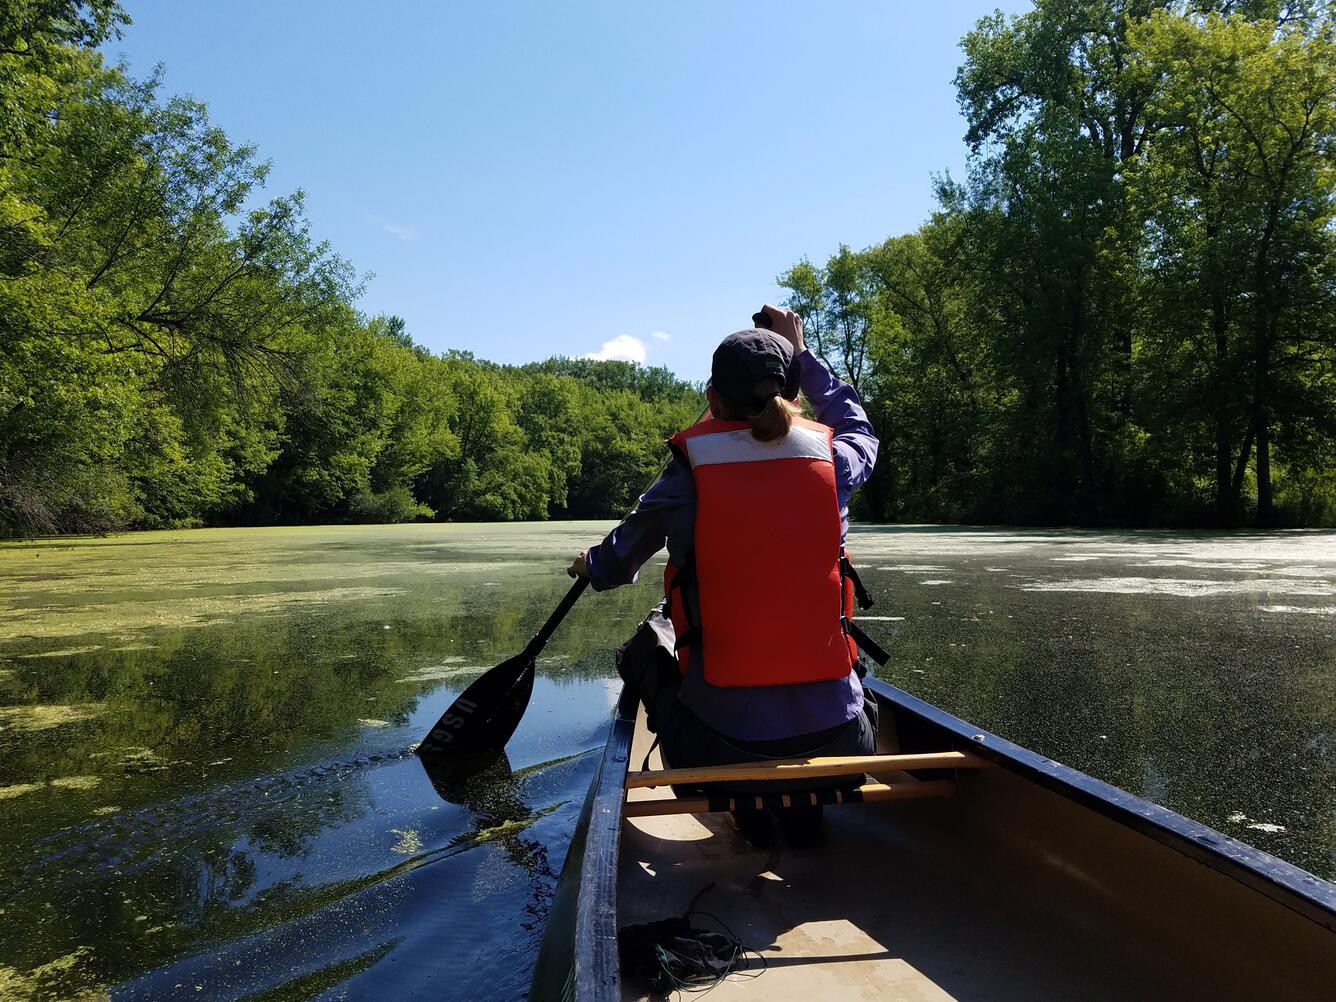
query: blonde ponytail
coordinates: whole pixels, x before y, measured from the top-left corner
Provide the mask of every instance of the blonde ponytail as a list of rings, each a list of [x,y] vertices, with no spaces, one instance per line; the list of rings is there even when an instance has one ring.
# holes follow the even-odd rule
[[[792,406],[776,392],[763,404],[760,410],[749,418],[753,437],[762,442],[774,441],[787,435],[792,425],[793,413]]]

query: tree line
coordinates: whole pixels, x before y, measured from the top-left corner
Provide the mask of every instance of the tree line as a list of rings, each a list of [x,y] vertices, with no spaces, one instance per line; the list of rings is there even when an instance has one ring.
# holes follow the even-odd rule
[[[879,520],[1214,526],[1336,525],[1336,7],[1329,2],[1093,0],[1039,0],[1025,15],[985,17],[963,40],[964,61],[955,78],[969,152],[967,175],[936,181],[940,208],[916,231],[857,252],[843,246],[822,265],[802,260],[780,276],[816,347],[835,369],[862,389],[882,439],[882,459],[864,497],[865,513]]]
[[[362,283],[348,263],[311,236],[300,192],[255,206],[268,169],[252,148],[234,144],[197,101],[162,97],[158,75],[140,81],[103,61],[96,48],[129,22],[120,6],[107,0],[17,0],[0,11],[0,447],[0,534],[16,535],[208,524],[341,520],[606,518],[622,515],[662,459],[663,437],[695,417],[702,390],[661,370],[617,362],[558,359],[521,367],[498,366],[454,350],[438,356],[415,344],[399,317],[364,317],[353,308]]]
[[[878,468],[859,500],[863,517],[892,521],[1224,526],[1336,524],[1336,24],[1332,0],[1039,0],[1025,15],[985,17],[964,39],[956,83],[969,153],[966,176],[937,178],[938,210],[916,231],[859,251],[843,246],[821,266],[803,259],[779,276],[818,353],[862,393],[883,443]],[[0,534],[24,534],[221,523],[618,517],[662,459],[662,438],[698,412],[701,390],[658,368],[562,358],[515,368],[417,346],[398,317],[364,317],[354,308],[363,280],[329,247],[311,238],[300,192],[256,206],[268,166],[210,122],[206,108],[104,63],[96,48],[129,22],[112,0],[16,0],[0,14]]]

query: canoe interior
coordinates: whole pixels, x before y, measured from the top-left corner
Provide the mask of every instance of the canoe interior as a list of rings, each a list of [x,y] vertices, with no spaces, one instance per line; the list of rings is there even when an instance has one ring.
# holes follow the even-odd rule
[[[1335,999],[1336,982],[1336,887],[1199,825],[1006,743],[889,686],[873,684],[883,709],[882,752],[969,749],[994,758],[1001,767],[960,773],[954,798],[827,808],[824,842],[812,849],[751,849],[724,815],[621,818],[621,786],[628,765],[638,769],[651,740],[633,702],[623,698],[593,790],[579,869],[579,917],[557,936],[570,952],[561,994],[537,979],[532,998],[561,997],[592,1001],[646,998],[644,982],[616,968],[615,928],[681,914],[694,902],[694,923],[708,929],[718,920],[767,961],[760,978],[733,977],[711,993],[722,999],[876,998],[881,999]],[[630,791],[631,799],[672,796],[659,788]]]

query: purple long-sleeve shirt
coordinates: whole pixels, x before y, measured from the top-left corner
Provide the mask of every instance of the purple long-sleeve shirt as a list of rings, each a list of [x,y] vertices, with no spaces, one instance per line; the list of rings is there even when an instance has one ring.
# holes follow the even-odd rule
[[[740,688],[716,687],[705,681],[697,658],[682,684],[679,698],[705,723],[721,733],[745,741],[773,740],[822,731],[852,720],[862,710],[862,687],[854,671],[838,680],[788,685]],[[658,480],[641,497],[635,510],[587,555],[594,590],[605,590],[635,581],[642,565],[666,544],[670,562],[684,567],[694,545],[695,491],[691,469],[684,459],[674,456]],[[836,488],[841,511],[842,541],[847,533],[849,498],[871,475],[879,444],[854,388],[834,377],[816,357],[806,350],[800,355],[801,389],[814,409],[816,420],[833,428]]]

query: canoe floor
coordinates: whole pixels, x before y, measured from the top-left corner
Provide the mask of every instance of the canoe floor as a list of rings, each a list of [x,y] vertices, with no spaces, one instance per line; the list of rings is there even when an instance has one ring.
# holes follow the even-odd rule
[[[710,994],[722,1000],[957,1000],[1336,999],[1336,935],[1174,851],[1004,771],[991,769],[961,778],[961,793],[953,799],[826,807],[823,842],[812,849],[752,848],[725,815],[646,817],[623,821],[618,891],[619,927],[681,915],[691,905],[723,922],[745,947],[765,957],[765,973],[733,975]],[[641,713],[630,760],[638,768],[650,744]],[[623,998],[646,999],[647,985],[623,971]],[[632,800],[671,798],[667,789],[631,790]],[[695,915],[693,925],[718,929],[709,916]],[[908,777],[876,776],[885,783]],[[662,769],[657,750],[650,765]]]

